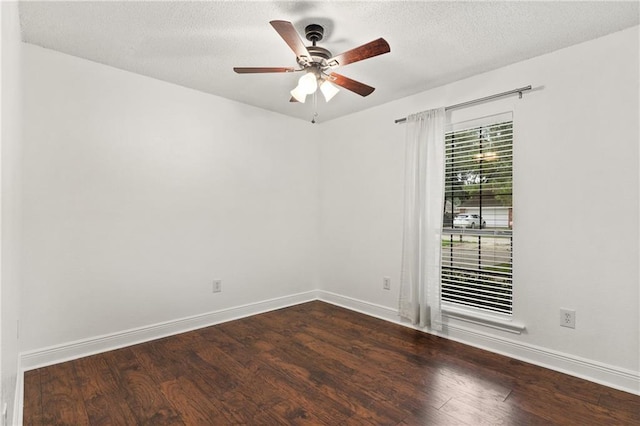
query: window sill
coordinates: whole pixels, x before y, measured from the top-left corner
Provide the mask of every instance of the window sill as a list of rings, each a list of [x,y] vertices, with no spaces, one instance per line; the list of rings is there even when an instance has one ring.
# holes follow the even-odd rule
[[[527,327],[523,324],[506,319],[478,313],[472,311],[466,310],[451,306],[442,306],[442,312],[445,317],[465,322],[483,326],[508,332],[515,334],[521,334]]]

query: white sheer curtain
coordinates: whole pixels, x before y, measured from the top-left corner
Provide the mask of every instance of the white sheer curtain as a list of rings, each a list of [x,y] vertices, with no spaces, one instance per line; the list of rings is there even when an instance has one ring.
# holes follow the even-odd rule
[[[445,111],[443,107],[407,116],[405,179],[405,204],[402,263],[399,306],[400,316],[422,327],[427,326],[434,330],[442,330],[440,303],[440,260],[444,194],[444,131]]]

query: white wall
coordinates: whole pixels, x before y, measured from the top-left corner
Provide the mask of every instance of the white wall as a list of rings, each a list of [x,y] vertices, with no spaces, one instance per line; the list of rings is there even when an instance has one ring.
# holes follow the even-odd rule
[[[17,3],[4,2],[0,4],[0,25],[1,29],[0,42],[0,97],[2,101],[0,111],[1,208],[0,212],[1,220],[0,236],[2,241],[0,263],[0,310],[1,336],[0,345],[1,409],[7,408],[7,419],[13,419],[16,391],[19,346],[17,332],[17,322],[19,318],[21,218],[20,206],[21,196],[20,174],[21,140],[21,98],[20,94],[21,78],[21,49],[19,21]],[[0,415],[0,425],[5,420]]]
[[[640,362],[639,226],[638,31],[637,27],[477,76],[324,124],[321,148],[321,281],[323,290],[341,295],[345,303],[375,311],[395,311],[397,307],[402,236],[405,125],[394,124],[394,119],[434,107],[450,105],[531,84],[535,89],[519,100],[517,96],[449,112],[451,123],[513,109],[515,133],[514,174],[514,320],[526,324],[527,330],[519,336],[450,319],[448,333],[452,337],[525,358],[539,350],[547,357],[571,361],[564,368],[569,371],[585,359],[592,370],[613,368],[637,393]],[[576,330],[559,327],[559,309],[563,307],[577,310]],[[392,291],[382,291],[382,276],[392,277]]]
[[[23,351],[29,351],[308,291],[318,287],[314,277],[318,228],[318,151],[314,141],[297,138],[311,124],[34,46],[24,44],[24,226]],[[212,279],[223,280],[223,293],[212,294]]]
[[[24,263],[22,351],[36,351],[48,347],[321,288],[324,300],[341,301],[374,313],[396,311],[401,251],[405,126],[393,124],[393,119],[436,106],[448,105],[529,84],[535,88],[521,100],[514,97],[452,112],[448,118],[454,122],[513,109],[515,120],[514,228],[515,319],[528,327],[518,336],[449,319],[447,336],[522,358],[541,352],[540,364],[556,356],[559,362],[551,366],[588,377],[597,368],[636,382],[640,369],[639,219],[638,148],[638,27],[458,82],[314,127],[315,140],[296,137],[311,124],[29,45],[24,45]],[[558,326],[560,306],[578,310],[576,330]],[[223,279],[223,293],[212,295],[209,289],[213,278]],[[392,277],[392,291],[382,291],[382,276]],[[612,221],[626,218],[623,229],[612,226]]]

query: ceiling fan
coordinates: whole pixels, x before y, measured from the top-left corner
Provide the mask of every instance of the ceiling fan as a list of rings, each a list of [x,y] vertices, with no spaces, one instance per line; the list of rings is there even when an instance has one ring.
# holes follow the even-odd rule
[[[315,24],[307,25],[305,29],[306,39],[312,42],[312,46],[306,46],[290,21],[275,20],[269,22],[295,54],[299,68],[289,67],[234,67],[234,71],[241,74],[252,73],[275,73],[304,72],[297,85],[291,92],[291,102],[305,102],[306,96],[315,93],[319,87],[327,102],[340,90],[335,86],[337,85],[362,96],[367,96],[376,90],[372,87],[334,72],[336,68],[386,53],[390,52],[390,45],[382,38],[370,42],[335,56],[328,50],[315,44],[323,39],[324,29],[321,25]]]

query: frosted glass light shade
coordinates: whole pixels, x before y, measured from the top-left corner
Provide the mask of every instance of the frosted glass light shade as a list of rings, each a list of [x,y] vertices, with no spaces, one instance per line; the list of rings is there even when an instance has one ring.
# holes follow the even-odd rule
[[[317,89],[317,79],[315,73],[307,72],[300,78],[298,84],[298,88],[307,94],[313,94]]]
[[[299,85],[290,92],[290,93],[298,102],[305,103],[307,93],[301,89],[300,85]]]
[[[339,89],[332,83],[328,81],[324,81],[320,86],[320,89],[327,103],[328,102],[339,92]]]

